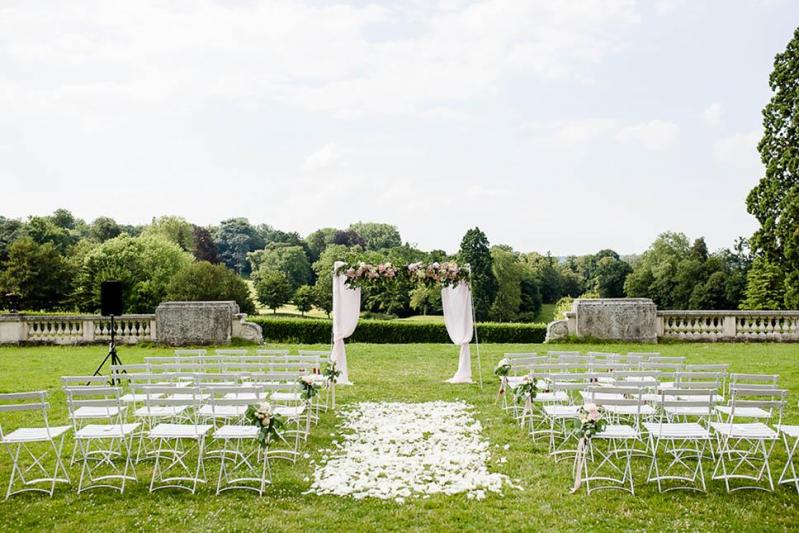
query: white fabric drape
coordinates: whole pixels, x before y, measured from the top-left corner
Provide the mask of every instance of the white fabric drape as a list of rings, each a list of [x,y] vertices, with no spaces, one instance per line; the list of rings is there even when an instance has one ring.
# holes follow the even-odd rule
[[[333,346],[330,358],[336,363],[336,368],[342,372],[337,381],[337,385],[350,385],[348,374],[344,339],[348,338],[354,331],[358,322],[360,312],[361,288],[353,289],[346,286],[346,276],[334,274],[337,268],[345,263],[336,261],[334,265],[333,286]]]
[[[461,281],[457,286],[442,287],[442,304],[446,329],[453,343],[460,346],[459,365],[456,374],[446,382],[453,383],[472,383],[471,368],[470,344],[473,334],[472,294],[468,284]]]

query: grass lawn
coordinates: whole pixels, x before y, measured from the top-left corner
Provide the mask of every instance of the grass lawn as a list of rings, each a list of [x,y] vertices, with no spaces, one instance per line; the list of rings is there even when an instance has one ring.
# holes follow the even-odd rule
[[[355,344],[348,346],[350,376],[356,386],[339,388],[339,404],[368,400],[422,401],[463,399],[472,404],[495,453],[489,468],[520,480],[523,491],[506,488],[502,496],[490,493],[484,501],[469,500],[463,495],[410,499],[405,504],[304,494],[314,467],[305,459],[295,464],[275,463],[273,485],[262,499],[251,493],[230,492],[217,497],[208,485],[195,494],[164,491],[149,495],[150,463],[137,466],[140,482],[131,485],[123,496],[109,490],[75,494],[79,469],[71,467],[72,487],[60,486],[52,499],[35,494],[16,496],[0,504],[0,530],[17,531],[42,530],[217,530],[435,530],[467,529],[480,531],[561,529],[574,530],[783,530],[799,528],[799,494],[783,486],[772,494],[753,490],[727,494],[718,482],[708,481],[708,494],[679,493],[658,494],[654,486],[644,483],[648,463],[642,459],[635,461],[636,496],[613,491],[571,495],[571,462],[548,459],[544,442],[534,444],[494,405],[497,383],[490,372],[504,352],[556,349],[615,351],[648,351],[652,345],[573,345],[567,346],[481,345],[485,387],[482,392],[477,385],[450,385],[442,383],[457,367],[457,349],[450,345],[383,345]],[[51,391],[51,424],[66,422],[66,408],[58,377],[91,373],[104,354],[102,346],[86,347],[52,347],[0,348],[0,392],[46,389]],[[733,372],[780,373],[782,386],[790,390],[788,423],[799,423],[796,404],[799,397],[799,345],[753,344],[663,344],[656,349],[665,355],[686,355],[689,362],[729,362]],[[331,442],[336,428],[335,414],[328,413],[314,430],[307,448],[315,460]],[[168,355],[167,348],[121,347],[120,354],[125,363],[140,362],[145,355]],[[4,451],[0,455],[0,485],[7,483],[11,460]],[[772,463],[776,482],[786,455],[780,443]],[[16,426],[22,417],[4,414],[0,418],[6,432]],[[208,462],[208,477],[215,482],[216,463]],[[705,466],[709,481],[712,468],[708,461]],[[504,465],[496,461],[500,456],[508,457]],[[478,363],[473,351],[475,376]]]

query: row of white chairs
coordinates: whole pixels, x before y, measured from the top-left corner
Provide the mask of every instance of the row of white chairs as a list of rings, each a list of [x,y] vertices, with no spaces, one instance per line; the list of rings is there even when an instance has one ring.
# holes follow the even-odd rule
[[[271,480],[270,459],[284,459],[294,462],[326,403],[302,401],[298,377],[308,372],[295,368],[280,372],[251,371],[234,373],[176,372],[137,373],[116,367],[111,379],[101,376],[65,376],[62,380],[67,401],[70,425],[53,426],[49,424],[47,391],[0,394],[0,412],[28,413],[39,412],[41,416],[39,424],[21,427],[5,435],[0,425],[0,443],[7,448],[13,464],[5,498],[20,492],[39,491],[52,495],[57,484],[70,482],[62,453],[66,434],[73,430],[75,443],[70,463],[80,463],[79,493],[89,489],[110,488],[124,492],[126,484],[137,479],[135,464],[142,460],[153,460],[154,466],[149,491],[172,487],[195,492],[200,484],[206,483],[205,460],[218,459],[220,466],[216,490],[247,489],[262,494]],[[281,433],[281,441],[263,450],[256,443],[258,428],[244,421],[248,406],[269,400],[275,413],[283,417],[288,425]],[[55,465],[50,467],[44,458],[54,455]],[[316,375],[316,383],[323,384],[322,376]]]
[[[533,401],[523,407],[504,403],[534,438],[543,434],[548,436],[550,452],[556,458],[563,456],[575,457],[578,447],[574,425],[584,402],[592,402],[600,406],[609,429],[595,437],[610,444],[603,453],[592,442],[588,454],[597,461],[585,461],[581,467],[587,469],[592,465],[613,469],[620,477],[582,473],[590,492],[592,481],[614,481],[607,487],[624,487],[634,492],[629,460],[642,454],[651,460],[647,480],[656,482],[661,491],[666,481],[688,482],[687,486],[676,487],[706,490],[701,461],[707,445],[715,464],[713,478],[723,480],[727,489],[752,488],[758,485],[739,487],[731,485],[736,480],[747,479],[756,483],[765,481],[768,489],[774,489],[769,462],[774,443],[782,437],[789,456],[778,483],[794,485],[799,493],[799,478],[796,473],[795,460],[799,438],[799,426],[783,425],[782,418],[786,392],[778,388],[778,375],[726,374],[726,365],[683,365],[687,369],[700,368],[696,371],[616,370],[609,372],[588,372],[540,363],[528,367],[527,377],[545,385]],[[503,398],[510,396],[525,376],[511,376],[501,384],[509,390]],[[666,472],[661,471],[659,461],[664,442],[668,458]],[[688,466],[688,460],[693,460],[691,472],[675,475],[669,470]],[[745,467],[754,467],[756,463],[760,466],[749,473],[740,472]],[[614,465],[613,458],[622,458],[621,465]],[[620,424],[624,418],[630,423]],[[635,442],[641,450],[635,451]]]

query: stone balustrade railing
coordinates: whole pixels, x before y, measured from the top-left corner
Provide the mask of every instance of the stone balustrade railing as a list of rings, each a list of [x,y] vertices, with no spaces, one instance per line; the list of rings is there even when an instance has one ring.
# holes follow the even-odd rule
[[[111,318],[94,315],[15,315],[0,315],[0,344],[9,343],[76,344],[84,344],[109,341],[111,337]],[[114,323],[116,343],[133,344],[143,341],[156,342],[156,318],[154,314],[136,314],[115,318]]]
[[[657,312],[657,333],[659,338],[692,341],[738,340],[743,341],[799,341],[799,311],[756,311],[752,310],[736,311],[686,311],[665,310]]]

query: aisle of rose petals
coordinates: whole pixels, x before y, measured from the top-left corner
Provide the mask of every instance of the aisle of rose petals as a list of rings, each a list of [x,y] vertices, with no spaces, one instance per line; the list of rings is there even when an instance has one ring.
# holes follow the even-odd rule
[[[310,493],[329,494],[359,498],[371,497],[401,502],[410,497],[428,497],[434,494],[448,494],[466,493],[468,498],[483,499],[487,492],[501,492],[505,485],[516,487],[506,475],[489,472],[487,466],[490,455],[488,440],[482,436],[482,426],[471,414],[472,408],[465,402],[438,402],[408,403],[367,402],[355,404],[342,412],[342,435],[332,449],[326,451],[315,471]]]

